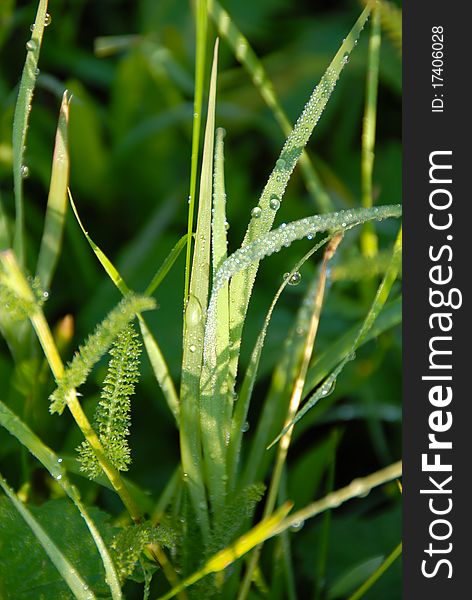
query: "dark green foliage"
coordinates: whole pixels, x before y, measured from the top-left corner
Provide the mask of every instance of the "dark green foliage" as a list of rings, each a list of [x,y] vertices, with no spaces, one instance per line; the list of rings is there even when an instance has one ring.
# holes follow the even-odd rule
[[[139,378],[139,372],[141,345],[137,340],[138,336],[132,325],[127,325],[117,336],[110,351],[111,359],[109,363],[107,375],[103,384],[101,395],[95,414],[94,427],[109,459],[116,468],[121,471],[127,471],[131,461],[130,450],[127,439],[129,434],[131,404],[129,399],[134,393],[136,384]],[[98,461],[89,443],[85,440],[79,448],[81,467],[91,478],[97,477],[102,471]]]
[[[24,520],[6,498],[2,497],[0,501],[0,599],[5,600],[71,600],[73,596],[58,572]],[[96,594],[107,594],[108,587],[105,582],[105,575],[99,555],[84,521],[74,506],[67,500],[52,500],[39,507],[29,506],[30,510],[55,543],[83,577]],[[93,507],[89,512],[99,528],[105,540],[110,541],[114,530],[108,522],[109,515]]]

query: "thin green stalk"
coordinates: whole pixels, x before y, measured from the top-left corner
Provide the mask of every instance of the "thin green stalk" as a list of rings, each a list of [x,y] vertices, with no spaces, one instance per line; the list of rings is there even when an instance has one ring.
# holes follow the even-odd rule
[[[402,552],[402,541],[390,554],[385,560],[367,580],[347,599],[349,600],[359,600],[390,567],[401,554]]]
[[[191,252],[191,248],[193,229],[194,212],[198,166],[199,145],[202,117],[203,96],[205,73],[207,38],[207,4],[206,0],[196,0],[196,47],[195,70],[194,107],[192,137],[191,162],[190,185],[188,200],[189,204],[188,215],[185,279],[184,306],[187,304],[190,284]]]
[[[325,251],[315,295],[312,301],[312,314],[303,349],[303,353],[294,385],[285,422],[286,431],[280,440],[274,469],[263,514],[264,518],[268,517],[274,510],[279,490],[280,483],[290,443],[293,429],[290,425],[294,418],[299,408],[308,369],[312,354],[317,332],[326,287],[328,263],[334,255],[343,235],[338,233],[330,242]],[[255,568],[258,562],[262,548],[262,544],[256,548],[251,557],[238,596],[238,600],[245,600],[249,592]]]
[[[362,205],[367,208],[373,207],[373,185],[372,181],[374,162],[375,136],[376,132],[377,102],[379,75],[381,32],[381,11],[377,5],[372,11],[371,32],[369,42],[365,107],[363,121],[361,164]],[[366,224],[361,235],[361,248],[365,256],[374,256],[377,252],[377,237],[372,224]]]
[[[40,0],[30,40],[26,43],[27,55],[20,83],[18,97],[15,109],[13,125],[13,170],[15,205],[16,216],[13,246],[20,265],[24,266],[25,256],[24,222],[23,180],[28,175],[28,168],[24,163],[25,145],[33,94],[38,72],[37,68],[47,13],[48,0]]]

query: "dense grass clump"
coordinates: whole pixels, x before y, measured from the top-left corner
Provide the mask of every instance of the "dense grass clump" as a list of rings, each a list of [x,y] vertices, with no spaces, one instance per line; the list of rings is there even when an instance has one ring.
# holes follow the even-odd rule
[[[401,251],[398,98],[400,89],[401,13],[392,1],[363,2],[356,16],[340,2],[336,15],[291,6],[244,3],[224,8],[215,0],[197,0],[175,12],[170,3],[140,2],[115,9],[86,2],[49,8],[46,0],[21,8],[8,1],[0,11],[0,44],[21,56],[15,40],[25,35],[26,57],[17,92],[6,94],[19,77],[13,65],[0,78],[0,95],[5,111],[0,130],[0,236],[0,374],[0,488],[0,596],[7,598],[64,598],[258,599],[398,597],[399,524],[399,392],[401,296]],[[248,40],[253,36],[264,58],[259,58]]]

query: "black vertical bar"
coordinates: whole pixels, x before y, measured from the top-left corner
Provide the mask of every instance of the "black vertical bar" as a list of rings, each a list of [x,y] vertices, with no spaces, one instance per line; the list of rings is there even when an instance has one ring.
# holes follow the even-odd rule
[[[409,600],[450,600],[471,598],[472,552],[472,393],[471,310],[467,285],[472,275],[471,263],[472,145],[470,78],[470,34],[469,2],[421,1],[404,2],[403,23],[403,90],[404,296],[404,556],[404,599]],[[441,468],[452,470],[433,471],[435,460]],[[432,163],[443,166],[430,172]],[[433,354],[438,349],[452,354]],[[426,455],[426,469],[422,462],[422,455]]]

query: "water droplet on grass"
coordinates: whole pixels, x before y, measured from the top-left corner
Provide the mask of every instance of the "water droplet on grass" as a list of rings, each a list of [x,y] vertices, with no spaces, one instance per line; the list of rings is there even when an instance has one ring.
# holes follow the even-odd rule
[[[262,210],[258,205],[251,210],[251,216],[254,218],[258,218],[260,217],[262,213]]]
[[[270,199],[269,204],[270,208],[277,211],[280,206],[280,202],[279,198],[275,195],[273,195]]]
[[[289,279],[288,284],[294,286],[298,285],[301,281],[302,277],[300,273],[297,271],[290,275],[290,273],[285,273],[284,275],[284,279]]]
[[[37,42],[35,40],[31,39],[26,43],[26,49],[30,52],[36,50],[37,46]]]

